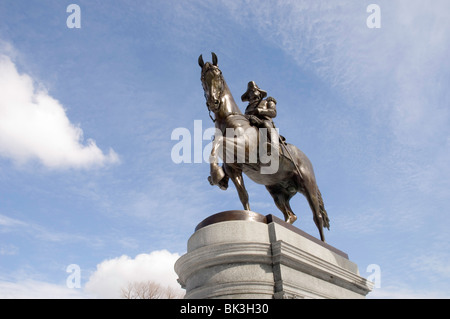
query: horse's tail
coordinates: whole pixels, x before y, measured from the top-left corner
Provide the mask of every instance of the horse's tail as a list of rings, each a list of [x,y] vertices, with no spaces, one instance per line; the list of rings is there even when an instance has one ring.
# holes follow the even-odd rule
[[[320,213],[321,213],[323,223],[323,227],[326,227],[329,231],[330,223],[329,218],[325,209],[323,199],[321,193],[319,189],[317,189],[317,193],[319,202]]]

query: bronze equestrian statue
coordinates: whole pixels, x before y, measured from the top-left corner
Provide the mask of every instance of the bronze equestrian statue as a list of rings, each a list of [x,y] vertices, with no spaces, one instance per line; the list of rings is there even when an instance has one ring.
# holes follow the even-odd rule
[[[218,60],[216,54],[212,53],[212,63],[203,61],[202,54],[198,60],[201,70],[201,79],[207,106],[211,117],[215,123],[216,132],[210,157],[210,175],[208,179],[212,185],[217,185],[223,189],[227,189],[228,179],[232,180],[237,190],[241,202],[245,210],[250,210],[249,199],[244,183],[242,172],[255,182],[264,185],[273,198],[276,205],[284,215],[286,222],[291,224],[295,222],[297,218],[290,206],[289,201],[298,192],[302,193],[307,199],[313,213],[313,219],[319,231],[321,240],[325,242],[323,227],[329,228],[329,219],[325,209],[322,197],[317,185],[312,165],[306,155],[294,145],[287,143],[277,134],[273,135],[274,128],[272,118],[276,116],[275,99],[271,98],[263,99],[267,96],[266,92],[258,88],[254,82],[249,82],[247,91],[242,97],[242,101],[248,101],[247,114],[243,114],[238,107],[218,66]],[[270,165],[266,160],[263,153],[252,156],[256,150],[263,150],[265,145],[269,145],[271,161]],[[272,126],[270,138],[266,138],[262,131],[266,130]],[[223,161],[223,165],[219,167],[219,156]],[[276,165],[275,172],[271,166]],[[236,156],[241,151],[241,157]],[[231,130],[232,135],[228,134]]]

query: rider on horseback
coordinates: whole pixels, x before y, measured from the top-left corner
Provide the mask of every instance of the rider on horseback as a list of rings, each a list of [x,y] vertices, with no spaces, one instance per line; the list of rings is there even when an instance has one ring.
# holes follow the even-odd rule
[[[276,107],[276,101],[273,97],[269,97],[264,100],[265,97],[267,97],[267,92],[259,88],[254,81],[250,81],[248,85],[247,91],[241,96],[241,100],[244,102],[248,101],[249,103],[246,109],[245,114],[248,119],[253,126],[257,126],[259,128],[264,128],[271,129],[275,128],[272,118],[275,118],[277,114]]]
[[[246,92],[241,96],[241,100],[244,102],[248,101],[249,103],[245,111],[245,117],[249,120],[250,124],[259,128],[263,128],[267,129],[267,141],[270,149],[271,145],[271,134],[276,127],[275,126],[272,119],[277,116],[276,106],[277,102],[274,97],[267,97],[267,96],[267,92],[259,88],[254,81],[250,81]],[[277,134],[281,144],[285,144],[285,138],[282,136]],[[283,147],[281,151],[283,155]],[[271,154],[269,150],[267,154]]]

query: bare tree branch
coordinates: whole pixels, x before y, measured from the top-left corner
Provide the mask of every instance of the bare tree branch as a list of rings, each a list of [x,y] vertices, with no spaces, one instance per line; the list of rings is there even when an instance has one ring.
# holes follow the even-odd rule
[[[121,298],[128,299],[180,299],[184,297],[184,294],[176,291],[174,288],[169,287],[165,288],[153,281],[146,281],[142,282],[131,282],[125,287],[121,289]]]

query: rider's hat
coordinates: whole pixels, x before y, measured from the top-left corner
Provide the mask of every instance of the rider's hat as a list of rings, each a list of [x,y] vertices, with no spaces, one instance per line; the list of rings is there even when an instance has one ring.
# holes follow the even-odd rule
[[[247,90],[241,97],[242,102],[249,101],[249,93],[255,90],[255,89],[259,91],[261,94],[261,98],[265,98],[267,96],[267,92],[259,88],[254,81],[250,81],[248,84],[248,86]]]

